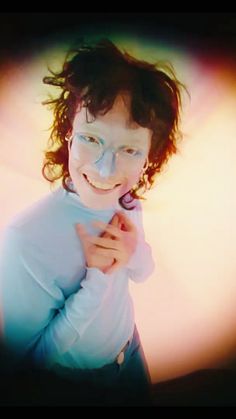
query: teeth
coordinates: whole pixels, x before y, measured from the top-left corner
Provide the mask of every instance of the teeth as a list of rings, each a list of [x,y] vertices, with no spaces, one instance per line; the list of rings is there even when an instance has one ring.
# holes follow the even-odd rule
[[[89,182],[90,184],[91,182],[91,185],[97,188],[106,190],[113,189],[115,185],[113,186],[112,186],[108,184],[98,182],[94,181],[92,181],[87,175],[87,178]]]

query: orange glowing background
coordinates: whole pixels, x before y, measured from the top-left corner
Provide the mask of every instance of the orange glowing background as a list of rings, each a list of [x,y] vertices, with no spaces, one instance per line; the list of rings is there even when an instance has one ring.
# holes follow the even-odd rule
[[[137,41],[110,38],[138,57],[152,61],[168,59],[174,65],[178,77],[187,87],[191,97],[184,96],[182,124],[183,139],[179,147],[180,152],[170,160],[152,191],[147,194],[147,201],[143,204],[146,239],[151,244],[156,265],[155,272],[144,284],[130,284],[135,306],[137,323],[150,369],[153,382],[163,381],[198,369],[220,365],[235,356],[236,344],[235,332],[236,324],[236,283],[235,279],[236,207],[235,181],[236,177],[236,82],[233,76],[233,67],[216,59],[206,62],[188,52],[161,45]],[[42,178],[41,167],[43,156],[42,150],[46,147],[52,115],[41,103],[51,90],[41,82],[42,77],[47,74],[47,64],[54,68],[64,59],[65,46],[54,46],[18,66],[8,66],[1,81],[0,102],[0,130],[1,134],[0,163],[1,188],[0,193],[1,207],[0,230],[19,211],[49,192],[49,184]]]

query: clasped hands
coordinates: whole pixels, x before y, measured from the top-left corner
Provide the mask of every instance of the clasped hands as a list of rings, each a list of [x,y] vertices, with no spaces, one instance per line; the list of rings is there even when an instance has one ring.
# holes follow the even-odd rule
[[[136,226],[131,221],[122,211],[116,212],[111,220],[108,224],[101,221],[93,221],[92,224],[95,227],[99,227],[104,231],[98,236],[89,235],[84,225],[80,224],[76,224],[76,230],[80,238],[85,256],[87,267],[95,267],[99,269],[104,273],[110,274],[122,267],[126,265],[136,248],[138,239]]]

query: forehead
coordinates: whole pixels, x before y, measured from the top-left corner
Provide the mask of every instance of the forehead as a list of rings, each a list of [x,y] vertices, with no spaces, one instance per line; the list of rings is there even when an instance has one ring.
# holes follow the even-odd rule
[[[86,131],[102,137],[114,139],[116,141],[132,140],[141,145],[149,145],[151,140],[152,133],[150,129],[142,127],[133,121],[131,119],[129,110],[124,98],[118,97],[115,101],[113,107],[104,115],[97,115],[95,120],[85,107],[78,108],[74,119],[73,128],[73,132]]]

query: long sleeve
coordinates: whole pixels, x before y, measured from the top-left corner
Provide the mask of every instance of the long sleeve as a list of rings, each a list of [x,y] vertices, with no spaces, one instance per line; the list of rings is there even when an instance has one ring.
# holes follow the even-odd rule
[[[141,203],[137,200],[136,208],[134,211],[130,211],[132,220],[136,226],[138,231],[138,241],[136,249],[134,253],[129,260],[126,266],[128,270],[128,274],[131,280],[135,282],[142,282],[146,280],[150,276],[154,270],[155,266],[154,259],[153,259],[151,246],[147,243],[145,239],[145,235],[143,226],[142,209]]]
[[[31,351],[33,358],[40,362],[49,364],[65,352],[81,337],[88,326],[100,310],[109,288],[111,275],[106,275],[96,268],[88,268],[85,277],[81,281],[79,290],[72,294],[66,300],[62,291],[52,280],[52,273],[40,264],[39,253],[32,243],[28,243],[15,228],[7,228],[2,251],[0,265],[1,293],[3,320],[4,339],[7,345],[16,350],[18,355],[25,355],[27,351]]]

